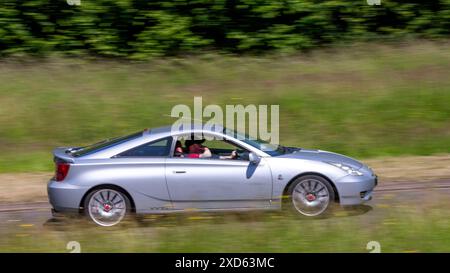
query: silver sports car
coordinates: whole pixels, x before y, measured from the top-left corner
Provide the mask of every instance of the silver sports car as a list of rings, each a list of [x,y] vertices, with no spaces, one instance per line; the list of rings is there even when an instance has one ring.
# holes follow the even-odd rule
[[[336,202],[343,206],[360,204],[371,199],[373,190],[377,183],[377,177],[369,167],[351,158],[331,152],[280,146],[253,139],[225,128],[210,130],[204,128],[179,131],[173,131],[170,126],[143,131],[126,136],[107,140],[86,147],[58,148],[54,149],[54,159],[56,167],[56,175],[48,182],[48,197],[55,213],[65,213],[70,212],[83,213],[95,223],[102,226],[112,226],[118,224],[126,217],[136,214],[148,214],[190,211],[263,210],[283,209],[303,217],[317,217],[326,215]]]

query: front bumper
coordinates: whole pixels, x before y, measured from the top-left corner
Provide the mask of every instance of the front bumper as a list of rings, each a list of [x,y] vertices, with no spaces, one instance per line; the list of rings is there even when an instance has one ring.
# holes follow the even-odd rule
[[[64,182],[58,182],[54,180],[49,180],[47,187],[49,202],[53,208],[53,212],[79,212],[80,208],[80,203],[83,197],[88,190],[88,188],[82,187],[68,183]]]
[[[373,189],[377,186],[378,182],[377,176],[373,174],[367,175],[366,174],[362,176],[353,176],[349,175],[344,177],[340,179],[336,182],[336,187],[339,194],[340,204],[344,206],[349,205],[358,205],[371,200],[373,195]]]

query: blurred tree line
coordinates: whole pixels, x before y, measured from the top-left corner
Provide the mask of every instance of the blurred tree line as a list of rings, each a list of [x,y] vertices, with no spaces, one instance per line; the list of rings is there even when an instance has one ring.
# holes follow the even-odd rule
[[[450,29],[450,0],[419,1],[381,0],[381,5],[368,5],[367,0],[331,0],[327,1],[305,0],[170,0],[166,1],[110,0],[80,0],[80,5],[69,5],[66,0],[0,0],[0,56],[21,55],[31,55],[44,56],[56,52],[66,55],[78,56],[87,54],[106,57],[122,57],[136,59],[145,59],[156,56],[198,53],[207,50],[237,53],[259,53],[269,51],[295,51],[338,42],[377,39],[381,37],[396,37],[443,38],[448,37]]]

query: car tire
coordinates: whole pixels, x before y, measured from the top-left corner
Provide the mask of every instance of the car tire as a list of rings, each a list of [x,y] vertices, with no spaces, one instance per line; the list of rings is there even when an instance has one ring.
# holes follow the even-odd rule
[[[306,175],[295,179],[293,183],[290,184],[287,190],[287,198],[284,199],[284,207],[286,207],[290,213],[294,214],[303,218],[320,218],[328,216],[332,210],[335,204],[335,192],[330,182],[326,179],[317,175]]]
[[[90,222],[97,225],[97,226],[110,227],[124,224],[130,219],[132,211],[131,203],[127,195],[123,192],[114,188],[106,187],[93,190],[86,197],[84,201],[84,212]]]

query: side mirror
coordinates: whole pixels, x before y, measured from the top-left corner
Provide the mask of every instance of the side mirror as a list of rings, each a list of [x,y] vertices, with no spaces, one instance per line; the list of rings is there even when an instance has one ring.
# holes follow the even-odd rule
[[[260,160],[260,157],[259,156],[252,152],[249,155],[249,159],[250,163],[254,164],[258,164]]]

